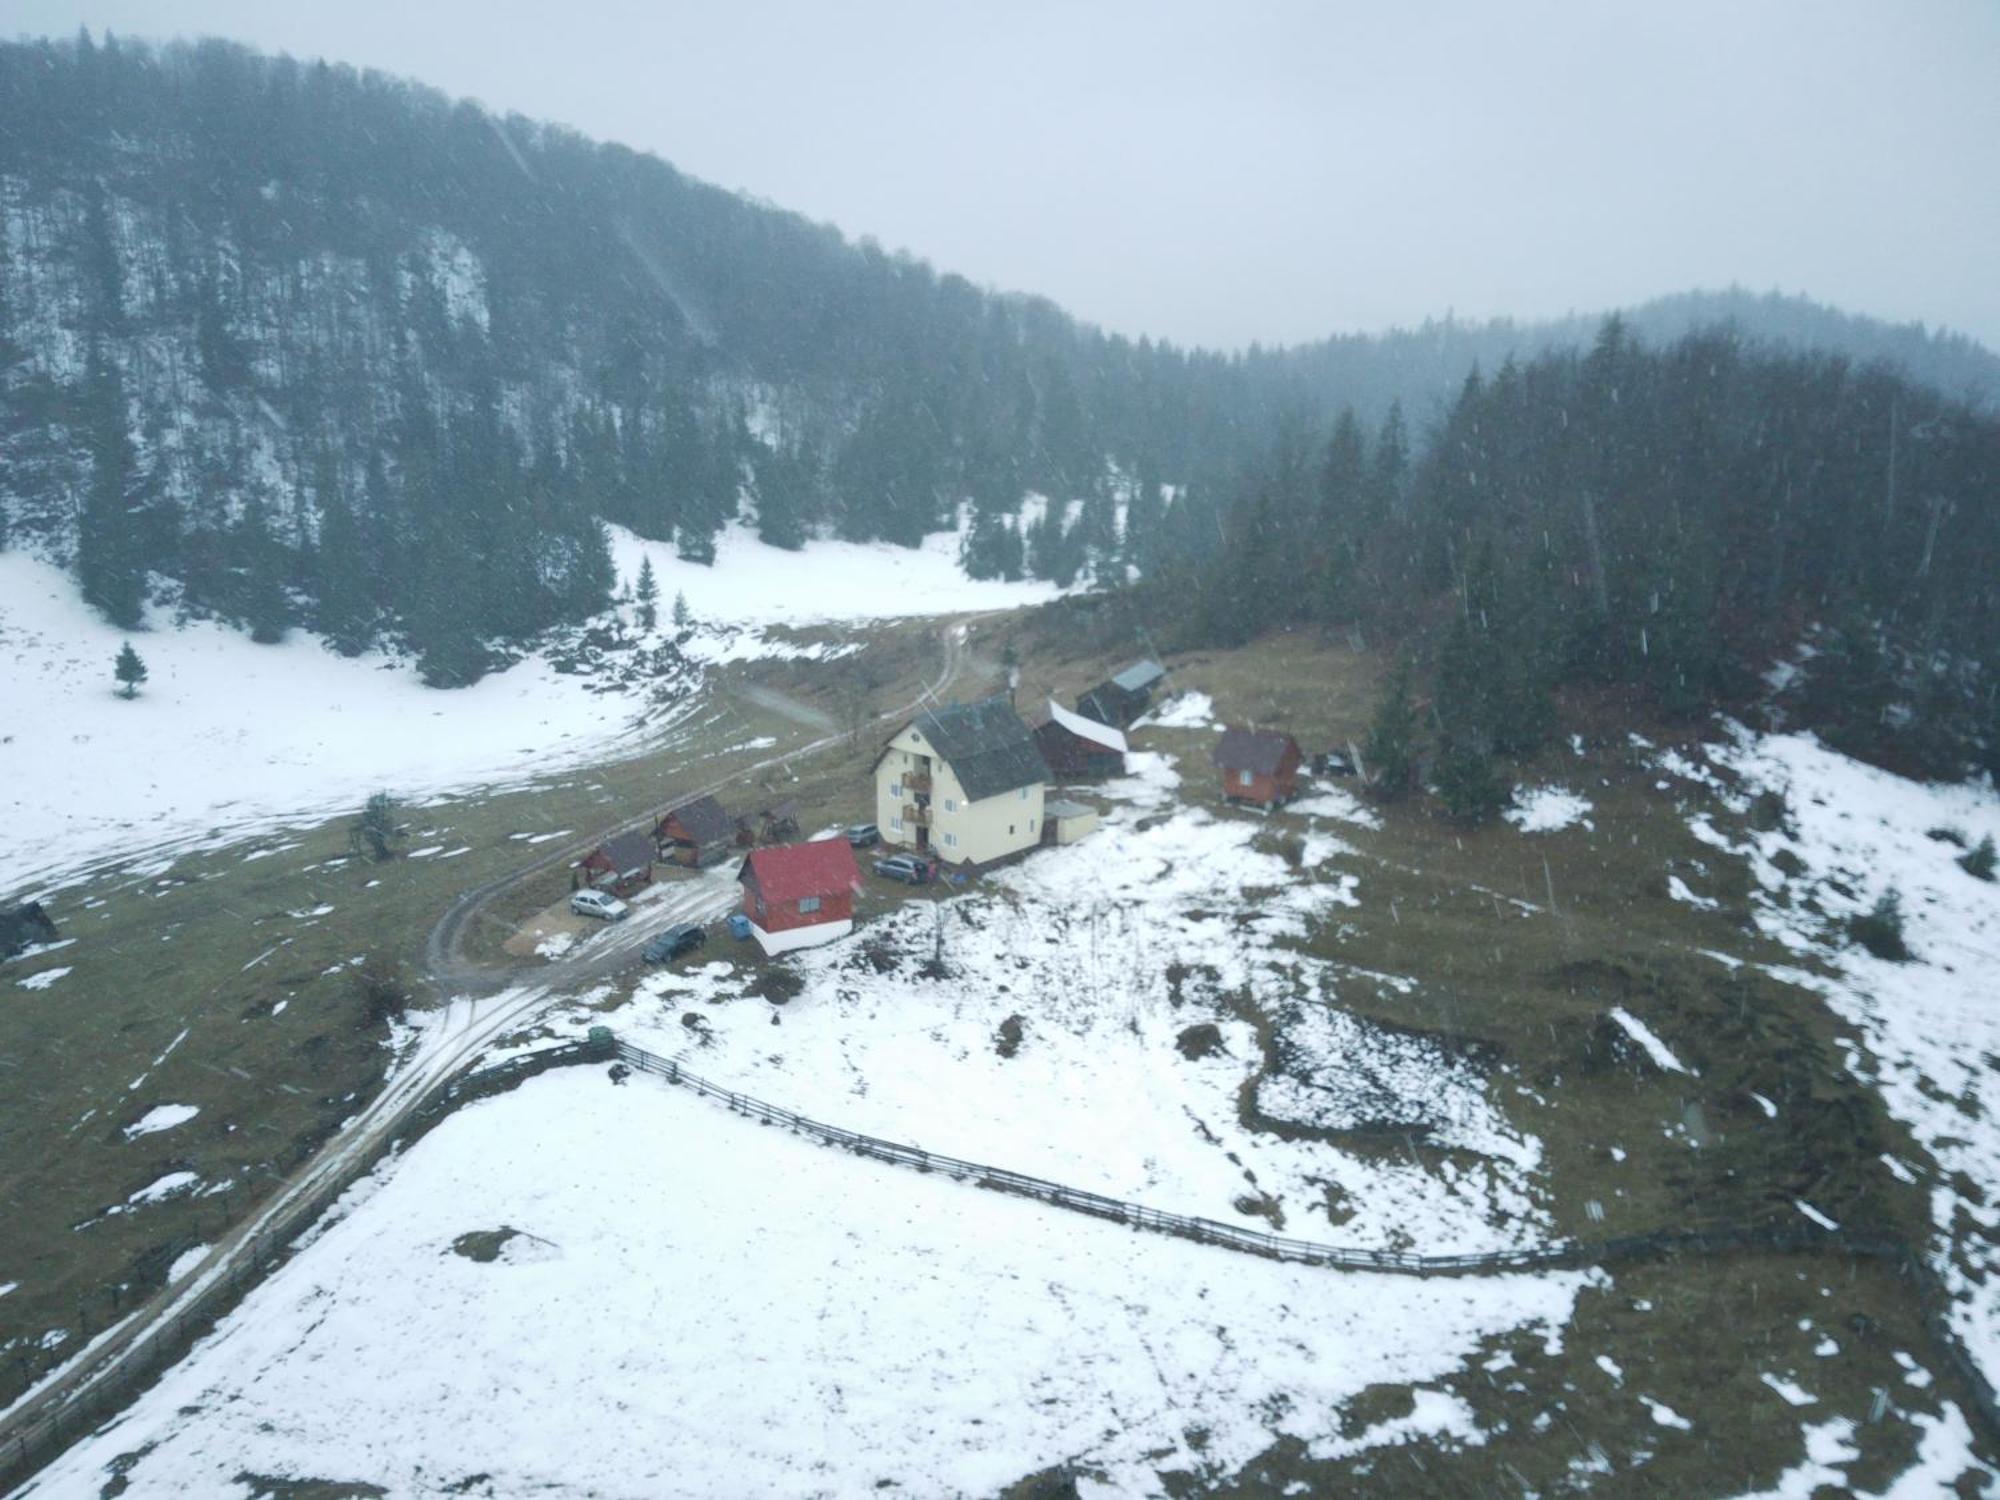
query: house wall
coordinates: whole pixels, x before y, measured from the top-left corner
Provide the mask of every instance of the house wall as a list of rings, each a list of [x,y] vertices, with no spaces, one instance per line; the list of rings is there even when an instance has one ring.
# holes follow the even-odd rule
[[[907,791],[894,792],[911,769],[928,760],[933,781],[930,805],[931,819],[928,852],[948,863],[987,863],[1037,844],[1042,832],[1044,789],[1040,783],[970,803],[949,765],[936,758],[913,725],[892,739],[876,767],[876,821],[886,843],[908,848],[918,847],[916,827],[904,825],[904,808],[915,800]]]
[[[1289,800],[1295,795],[1298,765],[1294,759],[1281,763],[1276,773],[1271,775],[1252,774],[1248,783],[1244,783],[1241,771],[1229,770],[1221,772],[1224,795],[1241,800],[1260,803],[1274,803]]]
[[[853,892],[845,889],[823,897],[819,910],[809,913],[800,912],[796,902],[766,903],[761,910],[758,905],[759,895],[753,881],[744,881],[742,911],[753,924],[772,934],[829,923],[851,921],[853,909]]]
[[[1095,810],[1081,815],[1056,820],[1055,843],[1063,845],[1073,843],[1087,836],[1099,827],[1100,819]]]

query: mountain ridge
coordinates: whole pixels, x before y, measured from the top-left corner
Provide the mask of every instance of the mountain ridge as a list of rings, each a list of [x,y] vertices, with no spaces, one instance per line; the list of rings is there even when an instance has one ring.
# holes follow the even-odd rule
[[[161,590],[270,639],[309,623],[346,651],[392,636],[415,647],[439,686],[476,679],[495,641],[516,641],[599,610],[615,582],[599,522],[616,522],[706,560],[719,527],[749,509],[765,541],[789,548],[815,534],[912,544],[969,516],[974,569],[1070,581],[1133,550],[1119,500],[1153,485],[1216,482],[1258,454],[1281,419],[1441,413],[1468,369],[1587,339],[1592,322],[1457,324],[1226,355],[1104,333],[1032,294],[998,292],[685,175],[658,157],[506,115],[383,75],[202,41],[155,48],[88,38],[0,44],[0,529],[74,565],[87,597],[116,622]],[[1688,293],[1634,311],[1639,332],[1695,320],[1789,321],[1792,340],[1917,363],[1981,402],[2000,392],[2000,360],[1958,336],[1892,328],[1803,302]],[[1030,491],[1070,501],[1030,519]]]

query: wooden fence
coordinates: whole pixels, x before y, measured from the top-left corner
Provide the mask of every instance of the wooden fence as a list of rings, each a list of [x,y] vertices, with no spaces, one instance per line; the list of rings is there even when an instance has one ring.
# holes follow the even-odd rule
[[[739,1113],[865,1157],[891,1162],[1139,1229],[1297,1264],[1420,1277],[1588,1267],[1736,1253],[1826,1254],[1886,1262],[1916,1286],[1930,1334],[1959,1380],[1973,1415],[1990,1444],[2000,1450],[2000,1396],[1950,1327],[1951,1292],[1922,1254],[1901,1239],[1835,1230],[1761,1227],[1663,1231],[1591,1241],[1571,1240],[1525,1249],[1436,1255],[1332,1245],[1160,1210],[983,1163],[972,1162],[830,1125],[703,1079],[670,1060],[618,1040],[614,1052],[626,1065],[720,1102]]]

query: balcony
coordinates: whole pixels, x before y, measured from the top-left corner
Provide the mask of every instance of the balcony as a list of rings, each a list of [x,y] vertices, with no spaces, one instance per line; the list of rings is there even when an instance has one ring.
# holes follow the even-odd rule
[[[932,822],[932,812],[928,803],[906,803],[902,810],[903,823],[908,827],[930,827]]]
[[[928,797],[932,790],[932,778],[929,771],[912,769],[904,773],[901,779],[906,791]]]

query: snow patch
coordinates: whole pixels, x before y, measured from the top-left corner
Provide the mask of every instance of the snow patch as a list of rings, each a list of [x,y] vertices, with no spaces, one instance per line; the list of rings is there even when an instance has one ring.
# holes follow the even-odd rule
[[[1526,833],[1550,833],[1580,824],[1587,829],[1595,829],[1587,816],[1592,810],[1592,804],[1584,797],[1561,786],[1515,788],[1512,806],[1503,813],[1504,819]]]

